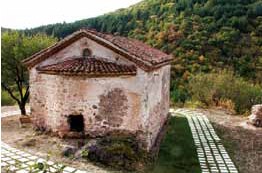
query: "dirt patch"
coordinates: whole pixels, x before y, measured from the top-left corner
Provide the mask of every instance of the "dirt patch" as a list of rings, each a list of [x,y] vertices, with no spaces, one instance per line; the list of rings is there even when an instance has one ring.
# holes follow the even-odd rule
[[[1,129],[2,141],[3,141],[11,146],[15,147],[32,154],[32,155],[36,155],[43,158],[47,158],[48,155],[52,161],[62,163],[79,169],[88,170],[91,172],[103,173],[108,172],[113,172],[105,168],[96,166],[93,164],[85,160],[76,160],[73,158],[67,158],[62,156],[62,147],[65,145],[75,145],[73,146],[82,145],[86,142],[87,139],[61,139],[55,136],[51,136],[50,134],[43,134],[34,130],[30,124],[25,127],[21,128],[19,125],[19,116],[13,116],[9,117],[1,118]]]
[[[18,105],[14,105],[16,106],[2,106],[1,109],[1,113],[4,113],[12,111],[19,111],[20,110]],[[28,110],[30,108],[27,104],[26,109]]]
[[[206,114],[213,125],[217,133],[222,140],[223,143],[230,155],[236,165],[241,173],[256,173],[261,172],[262,168],[262,163],[261,165],[262,157],[262,128],[256,128],[246,123],[247,118],[239,115],[234,115],[227,111],[219,109],[211,109],[207,110],[198,110]]]
[[[15,111],[19,110],[19,107],[17,106],[4,106],[2,107],[1,108],[1,112],[3,113],[11,111]]]

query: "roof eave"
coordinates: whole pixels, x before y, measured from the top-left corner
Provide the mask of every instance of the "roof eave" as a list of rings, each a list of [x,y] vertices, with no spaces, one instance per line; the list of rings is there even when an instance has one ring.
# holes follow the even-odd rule
[[[97,77],[107,77],[124,76],[134,76],[138,73],[134,72],[130,72],[118,73],[85,73],[81,72],[75,73],[70,72],[56,71],[43,71],[39,70],[38,69],[39,73],[53,75],[59,75],[76,76],[83,76],[92,78]]]
[[[69,45],[73,42],[81,38],[82,37],[81,33],[82,33],[81,31],[77,31],[62,40],[40,51],[25,59],[21,61],[23,65],[24,65],[28,68],[30,68],[43,60],[47,55],[46,55],[47,53],[51,54],[51,55],[57,52],[63,48],[68,46]],[[59,48],[59,50],[54,52],[51,52],[55,50]],[[42,59],[41,57],[45,56]],[[41,59],[39,60],[40,57]]]

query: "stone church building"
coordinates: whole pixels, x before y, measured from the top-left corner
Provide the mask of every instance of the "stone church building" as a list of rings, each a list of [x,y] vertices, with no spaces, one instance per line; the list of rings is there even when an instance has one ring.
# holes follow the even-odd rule
[[[170,64],[172,57],[141,42],[136,40],[87,29],[81,29],[55,44],[31,56],[23,61],[24,65],[28,68],[30,79],[30,102],[33,124],[39,129],[53,132],[61,137],[73,136],[79,134],[95,137],[107,135],[112,132],[128,132],[135,135],[148,150],[153,146],[156,139],[161,128],[167,119],[169,107]]]

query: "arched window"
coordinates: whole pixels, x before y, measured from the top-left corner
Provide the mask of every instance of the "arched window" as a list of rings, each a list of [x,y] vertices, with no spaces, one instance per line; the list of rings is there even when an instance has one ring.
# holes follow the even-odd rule
[[[87,48],[85,50],[84,48],[82,55],[83,53],[83,57],[87,57],[91,55],[91,51]]]

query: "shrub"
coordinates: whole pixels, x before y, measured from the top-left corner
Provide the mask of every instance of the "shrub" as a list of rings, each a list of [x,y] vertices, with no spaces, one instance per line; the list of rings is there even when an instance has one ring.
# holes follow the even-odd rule
[[[252,84],[240,77],[236,76],[231,72],[223,71],[219,73],[199,74],[190,78],[189,83],[189,91],[191,94],[193,100],[201,102],[208,106],[212,105],[221,106],[221,105],[230,108],[234,108],[237,113],[244,113],[251,109],[252,105],[262,103],[262,87],[259,85]]]
[[[99,139],[95,145],[91,145],[88,149],[88,154],[87,158],[92,161],[99,162],[103,164],[111,167],[131,171],[135,171],[133,170],[139,171],[145,169],[145,166],[147,162],[150,158],[146,151],[139,146],[139,142],[133,137],[129,136],[124,136],[118,135],[120,136],[109,136]]]
[[[199,74],[190,79],[189,84],[189,92],[191,93],[193,101],[199,101],[203,103],[208,106],[212,101],[214,93],[213,94],[214,90],[212,89],[214,86],[214,82],[213,84],[214,78],[213,80],[214,76],[207,75],[203,74]]]
[[[190,97],[186,87],[183,85],[179,84],[179,82],[175,80],[171,80],[170,89],[170,98],[172,102],[173,103],[177,106],[179,106],[179,107],[184,105],[185,101]]]
[[[196,101],[189,100],[187,101],[186,101],[184,105],[185,107],[196,108],[206,108],[206,107],[202,102],[195,100]]]
[[[231,111],[232,112],[236,111],[235,110],[235,104],[231,101],[233,100],[225,99],[220,99],[218,102],[218,106],[219,106]]]
[[[173,102],[180,103],[184,103],[186,100],[188,96],[188,95],[184,89],[178,88],[173,88],[170,93],[171,97],[171,99]]]

